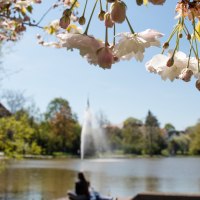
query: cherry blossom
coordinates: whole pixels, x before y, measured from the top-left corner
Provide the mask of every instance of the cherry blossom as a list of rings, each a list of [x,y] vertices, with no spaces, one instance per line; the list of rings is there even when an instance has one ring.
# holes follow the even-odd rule
[[[103,47],[97,50],[98,65],[103,68],[106,69],[104,68],[110,69],[111,67],[114,62],[114,56],[112,51],[109,47],[105,46],[107,47]]]
[[[97,65],[104,69],[111,69],[113,64],[121,60],[129,60],[134,57],[138,61],[142,62],[144,58],[145,50],[150,47],[161,47],[160,39],[165,35],[158,31],[151,29],[147,29],[141,32],[135,32],[131,25],[127,11],[128,7],[128,0],[108,0],[104,1],[100,0],[91,1],[67,0],[56,0],[37,22],[32,17],[32,13],[35,8],[34,4],[41,4],[43,0],[0,0],[0,41],[4,43],[7,41],[17,41],[27,29],[29,27],[36,27],[44,31],[44,36],[38,36],[38,43],[46,47],[65,48],[69,50],[78,50],[81,56],[85,58],[90,64]],[[163,80],[169,79],[170,80],[179,79],[189,83],[192,77],[197,78],[196,87],[200,91],[200,61],[199,57],[200,25],[200,0],[178,0],[175,4],[176,18],[177,22],[162,46],[161,53],[154,56],[151,60],[145,64],[147,71],[154,73],[159,74]],[[91,21],[96,19],[102,24],[103,32],[102,39],[97,39],[93,32]],[[41,23],[51,10],[56,8],[61,13],[58,19],[52,21],[44,25]],[[160,6],[165,4],[166,0],[136,0],[137,5],[141,6],[149,3]],[[126,21],[131,32],[126,31],[125,25],[121,27],[125,29],[121,33],[117,32],[118,28],[121,24],[126,25]],[[180,50],[184,44],[184,49],[188,48],[187,55]],[[98,16],[95,19],[94,11],[100,8]],[[167,48],[175,49],[167,54],[165,52]],[[96,6],[99,1],[100,7]],[[81,31],[83,27],[86,31]],[[90,9],[87,8],[90,3]]]
[[[65,32],[67,33],[57,35],[57,36],[60,41],[61,45],[69,50],[69,49],[73,50],[74,49],[78,49],[81,56],[87,59],[87,61],[91,64],[97,65],[98,63],[98,61],[97,50],[102,49],[100,48],[104,47],[104,43],[101,41],[96,39],[92,36],[84,35],[86,34],[75,33],[71,33]]]
[[[181,52],[182,51],[175,52],[174,57],[173,54],[173,51],[169,51],[169,53],[167,56],[162,54],[155,55],[152,59],[145,64],[147,71],[151,72],[152,73],[156,73],[160,75],[163,80],[164,80],[168,79],[172,81],[175,79],[180,79],[186,82],[190,81],[193,74],[195,78],[200,79],[199,66],[198,60],[194,57],[187,57],[185,53]],[[172,57],[172,55],[173,57],[173,63],[170,67],[166,65]]]
[[[122,33],[116,36],[120,37],[120,38],[119,42],[115,45],[114,50],[116,56],[123,60],[129,60],[133,57],[135,57],[136,60],[141,62],[143,60],[144,56],[145,48],[147,48],[151,46],[160,46],[160,43],[158,39],[159,38],[163,36],[163,34],[156,31],[154,30],[148,29],[142,32],[133,34],[131,33]]]
[[[185,53],[179,51],[174,54],[174,58],[173,59],[174,61],[172,66],[170,67],[167,66],[167,63],[170,58],[171,58],[172,54],[172,52],[171,52],[167,55],[160,54],[154,55],[152,59],[145,64],[147,71],[159,74],[163,80],[164,80],[168,79],[172,81],[177,78],[178,78],[184,68],[187,68],[188,60],[188,59]]]

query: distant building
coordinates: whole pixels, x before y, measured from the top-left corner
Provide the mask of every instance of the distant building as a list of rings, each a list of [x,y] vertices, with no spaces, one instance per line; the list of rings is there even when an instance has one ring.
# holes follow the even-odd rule
[[[0,103],[0,118],[5,117],[11,116],[12,115],[10,111],[8,110]]]

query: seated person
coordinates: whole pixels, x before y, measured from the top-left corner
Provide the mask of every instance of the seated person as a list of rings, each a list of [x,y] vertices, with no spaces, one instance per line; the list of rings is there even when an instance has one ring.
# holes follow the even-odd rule
[[[90,196],[89,189],[90,184],[85,178],[84,174],[81,172],[79,172],[78,175],[78,180],[75,185],[75,193],[78,195],[84,195],[88,197]]]
[[[86,179],[83,173],[81,172],[79,172],[78,175],[78,180],[75,184],[75,194],[71,192],[68,192],[68,195],[71,200],[90,200],[90,195],[89,188],[90,184],[89,183]]]

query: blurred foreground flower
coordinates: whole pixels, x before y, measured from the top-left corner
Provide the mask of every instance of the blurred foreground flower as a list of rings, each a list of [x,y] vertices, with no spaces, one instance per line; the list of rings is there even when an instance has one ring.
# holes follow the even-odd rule
[[[151,46],[160,46],[160,41],[157,39],[163,36],[163,34],[156,31],[154,30],[148,29],[142,32],[133,34],[131,33],[122,33],[116,36],[120,37],[120,38],[119,42],[115,45],[114,50],[116,56],[123,60],[129,60],[134,57],[135,57],[136,60],[141,62],[143,60],[144,56],[145,48],[147,48]]]
[[[65,32],[67,33],[57,35],[58,39],[59,39],[62,46],[63,47],[64,47],[71,50],[76,49],[78,49],[81,56],[82,56],[87,59],[87,61],[91,64],[97,65],[98,63],[97,50],[98,50],[104,46],[104,43],[99,40],[95,39],[93,36],[89,36],[84,34],[76,33],[71,33]]]
[[[173,55],[173,51],[170,51],[168,55],[167,56],[162,54],[155,55],[151,60],[146,63],[146,67],[147,71],[154,73],[159,74],[163,80],[164,80],[168,79],[172,81],[175,79],[181,79],[186,82],[190,81],[191,78],[194,74],[194,77],[199,78],[200,78],[198,70],[198,61],[196,58],[192,57],[190,58],[186,56],[186,54],[180,51],[177,52]],[[166,65],[172,57],[173,56],[173,63],[170,67]]]
[[[38,43],[44,46],[50,46],[58,48],[64,48],[72,50],[77,49],[82,57],[86,58],[90,64],[97,65],[104,69],[111,69],[113,64],[119,61],[134,58],[138,61],[143,62],[145,50],[152,46],[161,47],[159,39],[165,35],[152,29],[148,29],[142,32],[135,32],[127,16],[130,3],[128,0],[100,0],[90,1],[86,0],[82,1],[76,0],[55,0],[55,2],[41,17],[37,22],[32,18],[33,4],[40,4],[42,0],[0,0],[0,42],[11,41],[17,41],[26,30],[27,26],[41,28],[49,37],[38,36]],[[163,80],[170,79],[168,80],[180,79],[186,82],[190,81],[192,77],[197,78],[196,86],[200,91],[200,61],[199,56],[200,26],[200,0],[178,0],[175,4],[176,18],[177,22],[170,34],[162,46],[162,50],[161,54],[155,55],[151,60],[146,63],[146,69],[161,76]],[[40,26],[43,20],[51,10],[57,8],[61,13],[59,19],[51,22],[46,26]],[[98,29],[98,33],[103,33],[101,39],[97,39],[97,37],[91,33],[95,29],[90,29],[91,21],[94,20],[96,11],[96,23],[103,31]],[[164,4],[167,0],[136,0],[137,5],[141,6],[149,3],[160,6]],[[128,23],[129,32],[126,31],[118,32],[118,26],[126,22]],[[188,54],[181,52],[182,43]],[[169,47],[174,50],[165,55],[165,52]],[[86,30],[82,32],[78,24]],[[80,14],[79,7],[82,8]]]

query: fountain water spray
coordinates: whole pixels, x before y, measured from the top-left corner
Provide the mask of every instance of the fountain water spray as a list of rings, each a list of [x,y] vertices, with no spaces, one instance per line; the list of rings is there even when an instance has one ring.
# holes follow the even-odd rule
[[[101,153],[99,152],[104,152],[109,150],[107,142],[104,131],[100,126],[97,121],[95,117],[92,114],[90,107],[89,100],[87,100],[87,106],[84,115],[84,119],[81,134],[81,159],[84,159],[86,155],[87,156],[94,156],[96,152]]]

